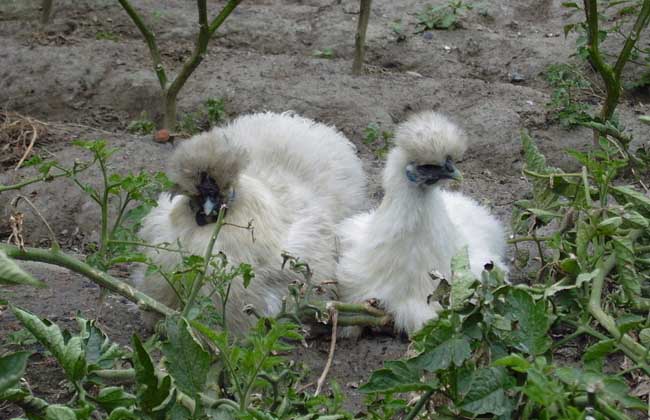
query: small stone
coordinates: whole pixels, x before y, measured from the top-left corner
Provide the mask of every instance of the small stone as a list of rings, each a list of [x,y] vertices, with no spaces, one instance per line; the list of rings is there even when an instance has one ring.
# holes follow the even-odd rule
[[[159,143],[165,143],[169,141],[170,139],[170,134],[168,129],[163,129],[156,131],[154,138],[155,141]]]
[[[446,45],[444,47],[443,45],[443,49],[448,53],[451,52],[452,48],[450,46]]]
[[[422,35],[425,40],[432,40],[433,38],[433,33],[429,31],[425,32],[424,31],[423,35]]]
[[[509,76],[512,83],[520,83],[524,81],[525,79],[523,75],[517,71],[516,70],[511,72],[510,72]]]

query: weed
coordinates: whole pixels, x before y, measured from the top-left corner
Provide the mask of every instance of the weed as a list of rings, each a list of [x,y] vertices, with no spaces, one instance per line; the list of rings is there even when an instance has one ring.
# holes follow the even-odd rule
[[[206,101],[205,106],[207,117],[208,123],[212,126],[216,126],[223,122],[226,119],[225,101],[223,98],[213,99],[215,98],[211,98]]]
[[[418,28],[416,33],[437,29],[442,30],[452,30],[458,28],[462,17],[465,11],[471,10],[473,6],[461,0],[450,0],[446,5],[431,6],[416,15],[418,21],[417,24]]]
[[[381,130],[379,124],[371,123],[364,129],[364,138],[363,140],[364,144],[371,146],[377,159],[384,159],[392,145],[392,140],[394,135],[391,131]]]
[[[185,113],[177,124],[177,129],[182,133],[188,135],[192,135],[196,134],[200,132],[199,123],[200,115],[197,113],[191,113]]]
[[[548,105],[561,124],[566,127],[572,127],[591,120],[592,116],[588,113],[590,106],[584,102],[585,91],[591,88],[590,83],[575,66],[564,64],[555,64],[548,67],[545,76],[547,81],[554,89],[551,95],[551,100]]]
[[[128,125],[127,130],[129,133],[141,135],[145,135],[152,134],[155,129],[155,123],[151,120],[150,120],[144,111],[140,116],[140,117],[134,120]]]
[[[95,38],[98,40],[106,40],[116,42],[120,41],[119,40],[119,35],[109,31],[99,31],[95,34]]]
[[[332,48],[325,48],[322,50],[315,50],[312,54],[315,58],[331,59],[335,58],[335,54]]]

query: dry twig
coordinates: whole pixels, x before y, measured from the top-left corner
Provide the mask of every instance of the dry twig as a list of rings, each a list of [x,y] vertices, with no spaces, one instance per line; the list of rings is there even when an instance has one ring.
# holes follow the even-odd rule
[[[335,308],[331,307],[330,310],[330,318],[332,322],[332,335],[329,353],[327,361],[323,371],[317,382],[317,387],[314,396],[318,396],[320,393],[323,385],[325,381],[331,367],[333,360],[336,345],[337,333],[338,316],[338,312]]]

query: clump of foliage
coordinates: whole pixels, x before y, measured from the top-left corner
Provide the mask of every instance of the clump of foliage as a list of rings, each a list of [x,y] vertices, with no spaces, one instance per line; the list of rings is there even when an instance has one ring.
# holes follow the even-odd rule
[[[418,28],[416,33],[432,30],[452,30],[458,28],[460,24],[460,20],[466,11],[472,10],[473,6],[470,4],[461,0],[450,0],[448,3],[436,6],[431,6],[420,12],[416,16],[418,21],[417,24]]]
[[[374,123],[370,123],[364,130],[364,136],[363,143],[373,148],[374,155],[379,159],[384,159],[394,142],[392,142],[394,135],[391,131],[382,130],[378,124]]]
[[[546,80],[554,89],[551,95],[551,100],[548,105],[562,126],[567,127],[573,127],[592,120],[592,116],[588,113],[590,106],[583,99],[585,91],[591,88],[591,84],[577,67],[567,64],[555,64],[548,67],[545,74]]]
[[[127,131],[132,134],[145,135],[152,134],[155,130],[155,123],[150,119],[148,117],[144,111],[140,116],[140,117],[132,121],[127,127]]]
[[[623,70],[630,61],[640,55],[645,55],[646,60],[650,59],[646,50],[638,47],[638,41],[642,33],[647,27],[650,20],[650,0],[607,0],[603,1],[593,0],[584,0],[582,6],[576,2],[563,2],[565,7],[584,13],[584,20],[566,25],[564,29],[565,34],[574,31],[579,34],[577,42],[578,54],[590,62],[602,79],[606,93],[605,99],[601,110],[596,121],[602,123],[612,119],[621,95]],[[603,45],[610,41],[616,46],[617,53],[613,63],[608,62],[607,56],[603,50]],[[594,133],[595,142],[598,135]]]
[[[178,123],[178,131],[186,135],[193,135],[216,126],[226,121],[227,114],[226,109],[226,101],[222,98],[208,98],[205,102],[202,108],[195,112],[185,113]]]
[[[331,59],[335,58],[335,53],[333,49],[331,48],[325,48],[321,50],[314,50],[312,54],[315,58]]]

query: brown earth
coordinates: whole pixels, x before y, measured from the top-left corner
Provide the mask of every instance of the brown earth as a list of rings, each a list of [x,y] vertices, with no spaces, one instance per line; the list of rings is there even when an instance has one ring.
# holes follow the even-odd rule
[[[550,64],[572,61],[576,40],[562,36],[563,25],[577,20],[563,9],[559,0],[483,1],[465,15],[458,30],[415,33],[416,13],[435,1],[407,0],[375,0],[370,21],[365,75],[356,78],[350,74],[359,2],[348,0],[258,0],[242,2],[212,42],[207,56],[180,94],[180,113],[197,111],[208,98],[224,98],[229,116],[263,110],[282,111],[291,110],[338,127],[356,144],[370,178],[370,192],[374,201],[382,195],[378,175],[383,165],[363,140],[363,129],[372,122],[389,131],[411,111],[433,109],[450,114],[466,129],[473,143],[461,167],[466,177],[462,190],[487,205],[507,224],[513,203],[530,189],[521,175],[520,130],[531,130],[552,163],[569,170],[575,166],[563,150],[589,146],[592,137],[587,130],[564,130],[550,118],[547,105],[551,91],[542,74]],[[52,153],[63,163],[85,155],[69,143],[74,139],[104,138],[120,149],[112,163],[116,171],[161,170],[173,146],[125,133],[125,127],[143,112],[160,120],[159,91],[146,48],[138,32],[116,1],[100,0],[56,0],[52,23],[44,28],[38,26],[39,0],[4,0],[0,5],[0,100],[1,108],[45,121],[47,132],[36,142],[39,153]],[[77,309],[89,317],[97,316],[112,338],[126,345],[132,332],[145,333],[136,308],[121,297],[110,296],[100,303],[97,287],[76,275],[44,265],[30,264],[26,266],[52,286],[42,292],[21,288],[2,289],[2,297],[69,327]],[[67,181],[61,179],[23,189],[46,216],[68,250],[82,253],[85,245],[97,239],[97,212],[92,202]],[[133,0],[134,5],[156,29],[165,66],[176,71],[192,51],[196,27],[195,3],[182,0]],[[382,336],[340,343],[331,375],[349,395],[348,407],[358,410],[362,400],[354,387],[385,360],[402,356],[407,346],[401,339]],[[36,393],[54,401],[68,397],[58,384],[63,378],[47,357],[37,356],[27,376]],[[643,132],[635,116],[648,113],[647,95],[626,95],[620,107],[621,120],[638,140]],[[315,340],[295,354],[318,374],[326,361],[328,340]],[[31,246],[40,244],[48,235],[27,209],[26,235]],[[33,173],[30,169],[15,171],[7,166],[0,176],[0,184],[14,183]],[[11,193],[0,194],[0,236],[8,236],[6,221]],[[19,326],[6,310],[0,317],[0,341]],[[332,49],[332,59],[318,58],[314,51]],[[399,21],[406,39],[402,40],[391,27]],[[209,11],[217,11],[224,2],[209,1]],[[98,173],[90,171],[86,179],[97,182]],[[640,70],[631,64],[628,74]],[[0,409],[1,419],[11,412]]]

